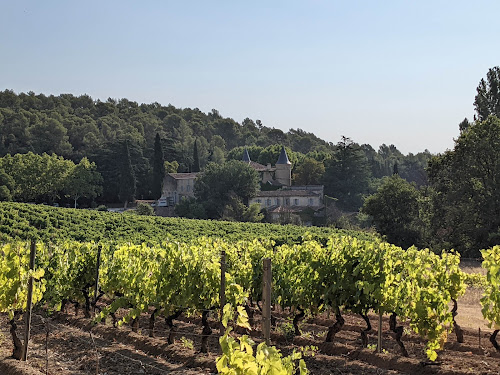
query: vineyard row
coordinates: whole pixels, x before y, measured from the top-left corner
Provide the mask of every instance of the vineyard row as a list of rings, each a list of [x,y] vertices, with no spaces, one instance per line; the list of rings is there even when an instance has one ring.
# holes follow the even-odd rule
[[[391,315],[390,324],[403,354],[407,355],[402,339],[403,327],[397,325],[396,319],[409,320],[410,328],[427,340],[426,354],[433,361],[453,328],[460,342],[460,328],[454,321],[457,300],[465,291],[465,275],[459,268],[459,255],[452,253],[435,254],[427,250],[404,249],[379,241],[368,241],[340,235],[330,238],[325,245],[313,240],[305,240],[302,244],[276,246],[270,241],[243,241],[232,243],[202,237],[190,242],[167,242],[153,246],[143,245],[78,242],[51,244],[37,243],[33,270],[29,270],[30,244],[26,242],[6,242],[0,249],[0,312],[9,312],[15,350],[20,351],[15,334],[15,322],[27,308],[29,279],[34,278],[32,297],[33,304],[43,304],[49,309],[61,310],[66,304],[83,305],[86,316],[90,318],[97,307],[94,318],[97,322],[109,316],[118,324],[135,321],[143,313],[150,314],[150,332],[154,331],[155,317],[164,316],[170,328],[181,314],[202,314],[203,334],[208,337],[212,332],[207,320],[210,311],[220,310],[224,302],[245,307],[252,325],[254,307],[261,309],[266,299],[283,310],[296,312],[293,322],[296,336],[300,334],[299,322],[307,315],[314,315],[327,309],[334,312],[336,319],[327,332],[326,341],[333,341],[345,322],[341,314],[349,312],[361,315],[368,325],[362,336],[371,330],[368,312]],[[500,246],[483,253],[488,271],[488,285],[483,302],[485,318],[494,324],[499,323],[498,273],[500,269]],[[272,264],[271,296],[263,296],[263,261],[267,257]],[[221,293],[221,263],[224,270],[224,293]],[[115,319],[118,308],[127,312],[119,319]],[[96,290],[96,269],[99,282]],[[221,254],[225,254],[225,261],[221,262]],[[453,301],[454,309],[448,308]]]

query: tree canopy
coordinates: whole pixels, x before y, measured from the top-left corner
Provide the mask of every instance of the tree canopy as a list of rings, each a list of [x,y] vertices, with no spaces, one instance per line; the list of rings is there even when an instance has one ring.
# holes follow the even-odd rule
[[[500,118],[500,67],[492,67],[487,73],[486,80],[481,79],[479,84],[476,90],[477,94],[474,101],[474,106],[477,114],[477,118],[480,122],[486,120],[488,116],[493,115]]]
[[[259,178],[257,172],[247,164],[241,161],[232,160],[221,164],[210,163],[204,170],[204,172],[197,176],[194,193],[197,201],[204,206],[206,213],[209,218],[221,218],[224,212],[225,207],[232,202],[235,198],[248,205],[248,200],[255,195],[258,190],[259,184]]]
[[[50,155],[46,154],[38,155],[30,152],[25,154],[7,155],[0,159],[0,186],[6,186],[10,192],[6,198],[22,202],[48,202],[52,203],[59,197],[63,195],[70,195],[75,201],[82,197],[93,199],[102,191],[101,183],[102,179],[96,169],[96,165],[83,158],[77,166],[72,162],[54,154]],[[1,187],[3,194],[7,192]]]
[[[472,253],[480,249],[500,243],[500,179],[500,119],[494,116],[490,116],[484,121],[479,121],[469,126],[456,140],[454,149],[432,159],[429,168],[429,176],[431,184],[437,193],[434,199],[435,208],[434,225],[435,234],[454,247],[463,251]]]
[[[332,159],[327,161],[323,181],[325,185],[325,194],[338,199],[338,205],[345,210],[350,211],[358,211],[362,204],[362,195],[368,192],[370,179],[371,175],[367,159],[359,145],[353,142],[350,138],[342,137],[341,141],[337,145],[337,149],[333,154]]]
[[[394,175],[390,177],[385,177],[382,184],[379,188],[376,193],[368,197],[365,201],[362,209],[365,214],[371,215],[377,231],[386,237],[388,241],[404,248],[407,248],[420,243],[419,222],[419,193],[415,186],[407,182],[398,175]]]

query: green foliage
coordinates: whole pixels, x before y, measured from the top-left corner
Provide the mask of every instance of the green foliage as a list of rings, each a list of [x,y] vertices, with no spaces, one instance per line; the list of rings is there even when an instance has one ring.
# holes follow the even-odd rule
[[[219,307],[220,253],[223,249],[226,254],[226,298],[233,305],[239,305],[249,298],[254,301],[261,300],[262,258],[271,257],[273,266],[273,303],[284,309],[296,307],[313,314],[328,306],[340,314],[340,310],[366,314],[370,311],[394,312],[403,319],[409,319],[411,329],[427,339],[427,356],[434,361],[451,328],[450,299],[459,297],[465,290],[464,277],[458,266],[460,259],[458,255],[446,253],[437,255],[427,250],[403,249],[377,240],[365,241],[336,233],[325,245],[306,237],[301,244],[276,246],[269,240],[231,242],[194,236],[188,242],[172,241],[155,243],[151,240],[139,244],[108,242],[95,243],[67,241],[47,246],[39,244],[36,273],[40,287],[37,298],[52,307],[59,309],[63,300],[69,299],[85,303],[88,313],[98,250],[101,250],[100,286],[110,302],[96,318],[102,319],[119,308],[128,308],[121,322],[127,322],[152,308],[167,316],[180,306],[191,312]],[[272,347],[259,344],[254,356],[253,344],[245,335],[238,342],[230,336],[228,329],[220,341],[224,354],[217,362],[218,370],[230,372],[240,367],[265,371],[293,371],[294,361],[300,358],[300,352],[284,358]],[[23,299],[19,288],[25,281],[28,244],[9,241],[0,251],[0,306],[4,312],[23,308]],[[237,324],[249,328],[248,319],[240,305]],[[232,316],[231,307],[225,306],[223,320],[226,328]],[[497,268],[484,266],[490,269],[489,281],[498,291],[493,274]]]
[[[201,168],[200,167],[200,162],[198,150],[197,140],[195,140],[193,148],[193,166],[191,171],[194,172],[200,172]]]
[[[261,222],[264,216],[260,213],[260,204],[256,203],[252,204],[248,207],[242,203],[240,198],[233,194],[229,199],[229,204],[226,205],[222,218],[224,220],[243,222]]]
[[[183,336],[180,339],[181,342],[184,347],[189,349],[194,350],[194,344],[192,340],[188,339]]]
[[[135,214],[142,215],[153,216],[155,215],[153,207],[151,205],[143,203],[139,203],[136,208],[135,212],[137,213]]]
[[[245,162],[232,160],[220,165],[212,163],[207,166],[202,174],[197,177],[194,191],[197,201],[204,205],[208,218],[222,218],[224,209],[231,201],[232,197],[237,197],[244,203],[248,203],[249,198],[254,197],[258,189],[258,173]]]
[[[486,81],[482,78],[476,90],[477,94],[474,101],[474,105],[479,121],[484,121],[491,115],[493,115],[500,119],[500,67],[497,66],[489,69],[487,73]]]
[[[489,326],[495,329],[500,329],[500,246],[496,246],[490,249],[481,251],[484,260],[482,265],[487,271],[487,283],[482,299],[481,297],[482,313],[484,318],[489,322]]]
[[[223,323],[226,328],[225,333],[219,340],[223,355],[217,358],[216,368],[219,374],[223,374],[282,375],[291,375],[296,374],[296,366],[295,362],[299,361],[298,369],[300,375],[306,375],[309,373],[302,357],[301,353],[295,351],[287,357],[283,357],[279,350],[273,346],[269,346],[264,342],[258,345],[254,354],[254,341],[246,335],[241,336],[238,341],[229,335],[232,329],[228,326],[228,322],[233,314],[232,308],[228,303],[224,308],[224,312]],[[238,306],[238,316],[237,325],[251,330],[251,328],[248,323],[248,317],[243,307]]]
[[[14,189],[15,183],[12,177],[9,176],[4,170],[0,168],[0,201],[8,201],[12,200],[12,195],[11,191]]]
[[[152,194],[154,199],[157,199],[161,197],[162,193],[163,180],[165,176],[165,165],[161,141],[159,134],[157,133],[155,137],[154,151],[153,160],[153,179]]]
[[[77,208],[77,200],[82,197],[91,198],[91,199],[96,197],[102,193],[102,178],[99,172],[97,172],[95,163],[91,162],[85,157],[70,171],[64,184],[64,190],[68,196],[74,198],[74,208]]]
[[[12,238],[27,240],[33,238],[38,238],[45,241],[62,241],[66,240],[87,241],[100,241],[104,239],[126,243],[160,242],[168,238],[183,241],[187,241],[202,236],[214,238],[224,238],[229,241],[264,239],[280,244],[303,243],[305,234],[303,227],[290,225],[284,226],[266,223],[249,223],[231,222],[131,215],[124,215],[117,213],[92,210],[78,210],[52,207],[48,206],[8,202],[0,202],[0,240],[6,240]],[[350,235],[360,238],[373,239],[373,235],[369,233],[340,230],[330,228],[310,227],[307,231],[312,238],[326,245],[329,236],[341,234]]]
[[[337,147],[301,129],[291,129],[287,132],[265,126],[260,121],[247,118],[240,123],[223,117],[216,109],[206,114],[196,108],[177,108],[171,105],[164,106],[158,103],[141,104],[125,99],[94,100],[88,95],[75,96],[70,94],[63,94],[58,96],[29,93],[16,94],[11,90],[0,91],[0,157],[9,154],[24,154],[28,152],[56,154],[75,161],[86,157],[96,165],[103,178],[101,202],[120,202],[120,167],[124,159],[123,143],[128,140],[132,167],[137,182],[135,195],[144,199],[158,199],[159,175],[155,174],[155,149],[156,133],[161,138],[162,148],[168,172],[188,172],[195,164],[194,145],[196,141],[200,167],[212,162],[221,164],[227,159],[241,160],[242,146],[248,146],[252,160],[264,164],[275,164],[280,151],[280,144],[285,146],[289,157],[294,166],[299,166],[305,155],[323,163],[332,158],[332,153],[337,154]],[[400,175],[409,181],[414,181],[420,186],[426,182],[425,169],[428,152],[404,156],[393,146],[383,146],[376,152],[363,144],[360,149],[365,152],[369,167],[376,178],[391,175],[394,162],[398,163]],[[331,193],[336,189],[334,177],[327,184],[326,190]],[[352,203],[346,194],[346,209]],[[34,199],[17,199],[13,193],[13,199],[29,201]],[[360,204],[356,191],[355,204]]]
[[[468,287],[479,288],[486,288],[488,284],[488,281],[486,276],[478,273],[464,273],[464,282]]]
[[[385,236],[389,242],[405,248],[420,244],[419,222],[419,192],[414,185],[407,182],[397,175],[386,178],[376,193],[366,198],[362,210],[365,213],[372,216],[376,228],[379,233]]]
[[[497,184],[500,179],[500,119],[490,116],[484,121],[474,123],[461,133],[455,143],[454,149],[432,159],[429,168],[429,176],[431,184],[436,193],[433,197],[433,234],[438,241],[456,249],[469,256],[477,256],[479,249],[491,247],[498,243],[499,237],[500,217],[498,213],[500,209],[500,191]]]
[[[188,198],[184,197],[175,207],[174,210],[175,214],[181,217],[192,219],[206,219],[207,216],[204,205],[194,198]]]
[[[30,152],[26,154],[7,155],[0,159],[0,168],[4,170],[9,177],[7,182],[10,187],[10,192],[14,201],[26,201],[40,200],[47,198],[52,202],[65,187],[68,181],[68,176],[75,167],[74,163],[54,154],[50,155],[45,154],[39,155]]]
[[[318,185],[321,181],[325,172],[325,168],[323,162],[317,161],[312,158],[306,158],[295,167],[294,176],[294,183],[298,185]]]
[[[370,177],[370,172],[366,157],[360,147],[349,138],[343,137],[337,145],[337,149],[333,155],[333,158],[327,161],[325,168],[326,168],[323,180],[325,187],[325,194],[338,199],[338,206],[345,211],[358,211],[362,204],[362,195],[368,192]]]
[[[124,145],[123,159],[121,164],[120,173],[120,185],[119,196],[123,203],[124,201],[124,206],[126,209],[128,201],[132,201],[135,199],[136,189],[136,180],[134,172],[132,166],[131,162],[129,149],[128,142],[125,142]]]
[[[165,161],[164,164],[164,168],[166,173],[177,173],[179,167],[179,163],[175,160],[171,162]]]
[[[0,312],[7,312],[12,320],[15,311],[24,311],[27,306],[27,288],[29,276],[33,276],[36,280],[33,285],[33,290],[32,303],[35,304],[41,300],[46,289],[46,281],[43,277],[45,273],[44,269],[38,263],[33,271],[29,271],[30,248],[29,244],[23,243],[8,243],[0,246]],[[41,253],[40,245],[37,250]]]

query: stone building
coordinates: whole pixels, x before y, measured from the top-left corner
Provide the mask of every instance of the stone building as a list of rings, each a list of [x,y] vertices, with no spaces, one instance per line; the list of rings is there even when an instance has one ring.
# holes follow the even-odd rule
[[[187,198],[194,197],[194,185],[196,177],[198,173],[167,173],[164,179],[162,192],[162,196],[159,200],[165,199],[167,207],[174,206],[181,201],[181,199],[185,197]]]
[[[292,186],[292,165],[283,146],[275,166],[261,164],[251,160],[247,149],[245,149],[242,160],[259,173],[261,185],[269,185],[267,189],[259,191],[255,197],[250,199],[249,204],[256,203],[260,204],[261,208],[266,210],[273,221],[284,222],[283,218],[287,217],[290,222],[299,222],[307,224],[311,222],[298,219],[302,213],[307,212],[311,215],[320,215],[323,208],[323,185]],[[161,200],[163,206],[170,208],[164,212],[170,216],[174,214],[172,208],[184,198],[194,197],[194,190],[195,180],[198,173],[169,173],[165,176]]]

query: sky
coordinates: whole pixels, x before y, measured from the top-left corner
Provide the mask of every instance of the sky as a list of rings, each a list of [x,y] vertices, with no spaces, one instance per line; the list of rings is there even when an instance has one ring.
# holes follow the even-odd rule
[[[216,108],[222,116],[241,122],[247,117],[284,131],[298,128],[315,134],[326,141],[336,143],[345,135],[360,144],[368,143],[376,149],[382,144],[393,144],[404,154],[425,151],[439,153],[452,148],[459,133],[458,124],[466,117],[472,120],[474,113],[473,103],[477,85],[490,68],[500,65],[499,23],[500,1],[355,0],[251,1],[129,1],[18,0],[0,2],[0,89],[58,95],[64,93],[76,95],[88,94],[95,99],[124,98],[141,103],[156,102],[183,108],[198,108],[206,113]]]

